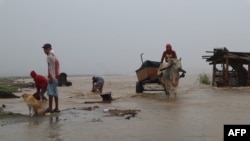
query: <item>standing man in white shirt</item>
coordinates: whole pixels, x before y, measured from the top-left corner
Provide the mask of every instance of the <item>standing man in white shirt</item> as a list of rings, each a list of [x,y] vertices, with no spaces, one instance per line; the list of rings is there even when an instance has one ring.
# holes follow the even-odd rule
[[[59,104],[58,96],[58,92],[57,88],[59,75],[59,61],[54,52],[52,49],[52,48],[51,44],[47,43],[42,47],[44,49],[44,53],[47,55],[48,71],[48,78],[49,82],[47,88],[47,92],[49,99],[49,106],[46,111],[47,112],[61,112],[59,111],[58,102]],[[53,103],[53,99],[54,98],[55,103],[55,107],[52,111]]]

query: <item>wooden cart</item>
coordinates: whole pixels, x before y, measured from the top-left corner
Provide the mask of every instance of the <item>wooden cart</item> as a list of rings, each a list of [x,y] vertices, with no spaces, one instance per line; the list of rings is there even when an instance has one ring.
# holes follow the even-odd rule
[[[136,93],[142,93],[144,90],[144,85],[148,83],[158,83],[158,84],[160,83],[158,77],[157,73],[158,71],[159,65],[160,67],[160,62],[152,61],[148,60],[144,62],[143,62],[140,68],[136,70],[136,72],[138,80],[136,83]]]

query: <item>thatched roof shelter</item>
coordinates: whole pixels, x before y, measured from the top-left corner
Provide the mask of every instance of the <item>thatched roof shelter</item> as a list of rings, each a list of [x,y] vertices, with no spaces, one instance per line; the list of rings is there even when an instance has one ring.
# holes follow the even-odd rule
[[[213,51],[205,51],[208,53],[212,53],[212,55],[204,56],[202,56],[202,59],[206,59],[207,62],[209,62],[209,65],[213,65],[213,70],[212,85],[220,87],[221,86],[250,86],[250,53],[248,52],[232,52],[230,51],[225,47],[222,48],[216,48],[215,47]]]

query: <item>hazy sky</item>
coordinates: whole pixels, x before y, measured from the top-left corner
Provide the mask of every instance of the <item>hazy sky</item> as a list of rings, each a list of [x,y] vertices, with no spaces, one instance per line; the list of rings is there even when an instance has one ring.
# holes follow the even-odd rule
[[[212,72],[212,67],[201,57],[204,55],[210,55],[204,52],[209,51],[216,47],[226,47],[231,51],[235,51],[250,52],[250,0],[0,0],[0,76],[6,76],[29,75],[30,70],[36,70],[39,74],[47,75],[47,71],[46,56],[41,48],[44,43],[50,42],[61,63],[61,71],[70,74],[93,74],[97,75],[110,74],[131,74],[135,75],[135,71],[141,65],[140,54],[143,53],[144,60],[150,60],[159,61],[167,43],[171,43],[178,56],[182,58],[182,64],[184,69],[189,73],[193,73]]]

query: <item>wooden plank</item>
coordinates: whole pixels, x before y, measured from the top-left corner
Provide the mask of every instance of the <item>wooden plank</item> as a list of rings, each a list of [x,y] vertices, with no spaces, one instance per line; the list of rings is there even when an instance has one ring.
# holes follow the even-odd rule
[[[224,55],[223,58],[227,59],[225,58],[236,59],[241,59],[245,60],[250,61],[250,57],[244,57],[232,54],[226,54],[228,55]]]

